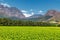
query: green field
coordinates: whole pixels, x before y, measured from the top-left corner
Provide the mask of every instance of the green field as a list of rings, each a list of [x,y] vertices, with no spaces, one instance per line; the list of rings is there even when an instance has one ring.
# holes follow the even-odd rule
[[[0,40],[60,40],[60,28],[58,27],[21,27],[23,26],[19,27],[15,27],[17,26],[13,27],[7,27],[9,26],[5,27],[6,26],[2,27],[1,25],[0,30]]]

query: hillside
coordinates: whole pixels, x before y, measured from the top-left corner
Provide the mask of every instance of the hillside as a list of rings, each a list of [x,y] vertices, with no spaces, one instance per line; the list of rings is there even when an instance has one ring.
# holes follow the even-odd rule
[[[59,21],[60,21],[60,12],[55,10],[49,10],[46,14],[45,16],[50,16],[52,17],[47,20]]]
[[[19,18],[25,18],[25,17],[19,9],[15,7],[11,7],[5,6],[0,4],[0,17],[6,17],[10,18],[14,17]]]

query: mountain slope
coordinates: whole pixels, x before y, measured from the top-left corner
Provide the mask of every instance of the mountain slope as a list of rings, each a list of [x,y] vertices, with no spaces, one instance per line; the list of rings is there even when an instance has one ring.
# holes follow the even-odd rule
[[[4,5],[0,5],[0,17],[12,17],[21,18],[25,18],[25,17],[20,10],[15,7],[4,7]]]
[[[24,19],[25,20],[36,21],[40,20],[40,17],[44,16],[40,14],[35,14],[29,17]]]
[[[29,17],[30,18],[38,18],[44,15],[39,14],[35,14]]]
[[[50,16],[52,17],[46,20],[50,21],[51,20],[56,21],[60,21],[60,12],[55,10],[50,10],[44,15],[46,16]]]

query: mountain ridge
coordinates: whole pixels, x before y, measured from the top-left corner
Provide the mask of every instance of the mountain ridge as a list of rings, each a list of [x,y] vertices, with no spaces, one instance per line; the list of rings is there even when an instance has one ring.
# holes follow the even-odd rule
[[[14,17],[21,18],[25,18],[25,17],[19,9],[15,7],[5,7],[2,5],[0,5],[0,16],[4,17],[2,16],[7,17]]]
[[[20,12],[22,11],[15,7],[6,7],[8,6],[4,7],[3,5],[0,5],[0,18],[5,17],[13,19],[18,19],[27,20],[40,21],[52,21],[50,20],[55,21],[60,21],[60,12],[55,10],[48,10],[45,15],[37,14],[35,14],[29,17],[28,18],[23,15],[23,12]]]

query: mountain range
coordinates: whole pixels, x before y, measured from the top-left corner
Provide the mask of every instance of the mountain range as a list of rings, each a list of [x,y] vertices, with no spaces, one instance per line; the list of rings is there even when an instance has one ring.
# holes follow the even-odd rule
[[[12,17],[21,18],[25,18],[25,17],[20,10],[15,7],[9,7],[2,5],[0,5],[0,17],[9,17],[7,18],[11,17],[12,19]]]
[[[21,19],[26,20],[39,21],[60,21],[60,12],[55,10],[48,10],[46,14],[45,15],[37,14],[31,16],[27,18],[23,15],[23,14],[18,8],[14,7],[9,7],[2,5],[0,5],[0,18],[4,17],[14,19]]]
[[[50,10],[45,14],[45,16],[49,16],[52,17],[47,20],[52,21],[50,20],[54,21],[60,21],[60,12],[55,10]]]
[[[60,20],[60,12],[55,10],[48,10],[46,14],[44,15],[39,15],[31,16],[31,19],[35,19],[32,21],[36,20],[37,21],[46,21],[46,22],[50,21],[54,21],[59,22]]]

